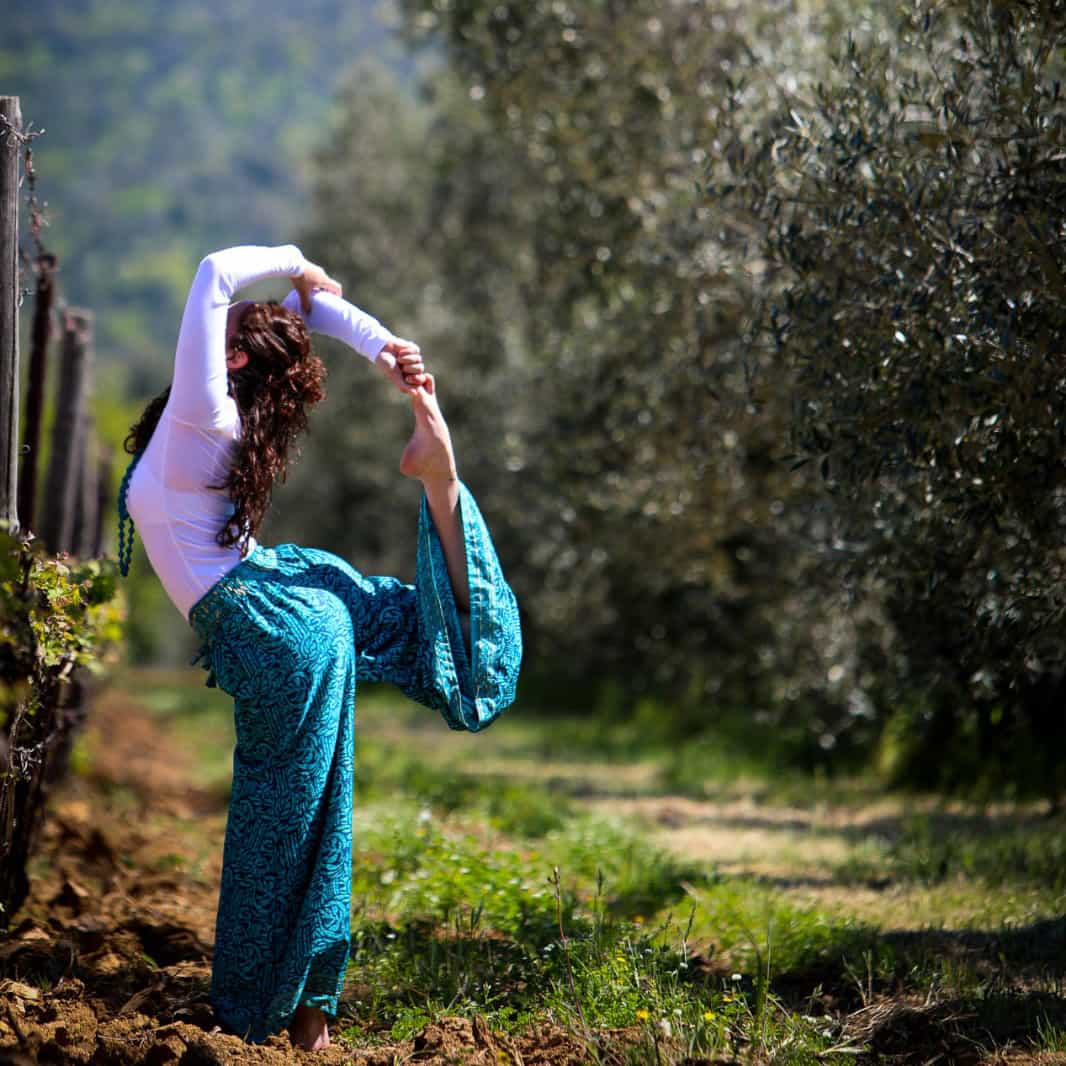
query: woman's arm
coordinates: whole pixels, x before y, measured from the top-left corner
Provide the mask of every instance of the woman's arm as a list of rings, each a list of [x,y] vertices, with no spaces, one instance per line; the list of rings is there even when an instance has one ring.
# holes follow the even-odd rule
[[[331,337],[347,345],[371,362],[375,361],[387,343],[396,339],[390,331],[372,316],[341,297],[328,292],[316,291],[310,295],[310,311],[305,311],[301,303],[300,293],[293,289],[282,302],[287,309],[301,315],[310,331]]]
[[[283,299],[283,307],[301,315],[310,331],[329,336],[346,344],[374,364],[400,390],[409,393],[424,382],[424,369],[418,345],[397,337],[374,317],[338,295],[321,291],[312,292],[309,299],[310,309],[305,309],[301,293],[295,290]]]
[[[226,319],[230,300],[239,289],[256,281],[275,276],[299,277],[315,267],[306,261],[297,247],[291,244],[274,247],[239,246],[212,253],[201,261],[187,299],[178,339],[169,408],[175,417],[194,424],[220,427],[231,423],[235,414],[234,402],[228,395],[226,357]],[[340,287],[326,279],[339,292]]]

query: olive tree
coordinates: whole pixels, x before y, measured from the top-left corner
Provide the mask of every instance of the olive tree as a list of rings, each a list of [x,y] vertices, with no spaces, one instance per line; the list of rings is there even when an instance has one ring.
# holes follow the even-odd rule
[[[789,383],[760,377],[747,312],[761,297],[760,278],[730,269],[746,248],[696,182],[739,69],[757,72],[748,112],[754,122],[770,113],[781,91],[804,85],[826,70],[825,42],[847,23],[842,5],[826,4],[813,22],[807,3],[505,3],[410,2],[404,4],[406,33],[438,62],[415,96],[364,73],[342,99],[336,129],[316,164],[316,216],[303,245],[342,274],[352,295],[419,343],[439,373],[465,476],[479,494],[524,609],[531,673],[617,684],[629,704],[642,692],[686,694],[687,724],[699,726],[724,707],[743,708],[810,749],[826,751],[869,726],[870,669],[884,643],[884,626],[873,599],[843,611],[839,582],[825,569],[833,534],[810,470],[786,462],[791,414]],[[313,503],[327,541],[368,567],[404,565],[391,554],[407,539],[389,502],[404,419],[383,392],[368,394],[356,367],[331,378],[331,415],[324,412],[310,446],[316,457],[286,491],[293,511]]]
[[[891,677],[897,704],[910,695],[910,710],[892,726],[903,773],[924,781],[999,775],[1021,786],[1061,790],[1066,693],[1064,442],[1066,438],[1066,105],[1062,96],[1066,11],[1060,3],[970,1],[903,6],[894,30],[882,39],[852,40],[840,51],[836,77],[810,91],[787,94],[773,117],[752,123],[741,83],[733,88],[708,169],[708,201],[748,252],[739,262],[758,273],[765,295],[752,320],[764,373],[788,374],[793,396],[792,442],[798,461],[812,461],[823,479],[843,562],[853,575],[876,576],[902,652]]]

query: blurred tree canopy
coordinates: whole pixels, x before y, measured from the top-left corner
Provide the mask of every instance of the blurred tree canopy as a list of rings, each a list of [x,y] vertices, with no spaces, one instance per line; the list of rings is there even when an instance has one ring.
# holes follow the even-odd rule
[[[48,204],[45,241],[60,257],[60,289],[71,302],[93,308],[97,315],[97,344],[102,360],[130,368],[130,391],[138,397],[161,389],[172,367],[173,346],[189,281],[201,256],[228,243],[279,243],[289,240],[303,208],[309,155],[328,123],[331,104],[342,73],[364,48],[381,48],[387,30],[373,17],[376,1],[311,0],[295,8],[273,4],[268,13],[250,0],[164,2],[119,0],[42,0],[5,5],[0,43],[0,91],[20,95],[24,119],[47,133],[34,143],[40,194]]]
[[[650,708],[647,725],[688,735],[717,718],[743,739],[803,763],[839,766],[874,755],[911,782],[1063,790],[1057,748],[1066,738],[1062,588],[1066,153],[1062,91],[1066,6],[1059,0],[909,0],[904,5],[808,0],[397,0],[405,66],[357,65],[332,103],[325,103],[365,26],[365,5],[341,12],[331,1],[261,19],[242,1],[215,15],[187,5],[161,11],[98,0],[68,12],[50,1],[8,20],[0,68],[49,137],[41,141],[41,180],[64,188],[53,244],[87,249],[63,268],[79,300],[123,305],[103,321],[102,351],[166,367],[182,297],[197,258],[219,243],[294,239],[345,281],[347,295],[426,351],[458,444],[461,473],[481,500],[524,610],[531,672],[554,680],[557,703],[597,689],[607,705]],[[308,540],[347,555],[361,570],[411,574],[415,487],[401,482],[396,467],[409,424],[402,399],[352,353],[331,351],[328,401],[316,415],[303,462],[280,492],[265,536]],[[59,91],[74,102],[54,117],[43,101]],[[309,173],[312,207],[292,202]]]
[[[859,678],[858,634],[881,640],[876,610],[841,611],[839,587],[823,567],[829,528],[808,472],[785,463],[791,413],[788,383],[754,394],[747,317],[758,286],[729,270],[729,249],[707,235],[714,218],[696,182],[707,159],[706,134],[739,66],[767,70],[763,112],[779,94],[767,64],[788,60],[794,85],[825,75],[828,59],[822,40],[845,24],[842,7],[826,6],[817,20],[795,3],[755,9],[708,3],[665,5],[649,3],[405,5],[410,38],[442,50],[446,61],[415,101],[402,97],[383,75],[360,74],[344,98],[343,118],[317,161],[316,223],[305,236],[304,247],[346,277],[350,296],[420,343],[441,374],[442,398],[456,428],[463,474],[482,498],[526,613],[532,664],[558,677],[622,685],[632,701],[645,691],[683,697],[690,721],[703,724],[709,705],[755,708],[814,751],[833,748],[871,718]],[[406,423],[380,390],[368,401],[365,369],[335,362],[331,402],[320,413],[304,465],[282,497],[277,530],[296,534],[301,513],[321,515],[320,536],[368,565],[396,571],[406,565],[396,548],[411,543],[404,510],[388,504]]]
[[[534,662],[554,674],[681,698],[676,728],[697,728],[710,713],[741,709],[800,760],[837,760],[880,748],[902,773],[923,782],[997,777],[1025,788],[1061,788],[1046,739],[1061,736],[1063,200],[1062,7],[1061,3],[854,5],[792,3],[508,2],[404,0],[407,38],[444,58],[416,100],[366,73],[346,93],[336,134],[317,159],[316,218],[305,245],[356,283],[349,293],[427,351],[456,427],[463,473],[484,501],[525,610]],[[405,510],[389,503],[406,420],[359,367],[334,378],[343,399],[319,420],[310,461],[286,493],[291,514],[314,504],[327,540],[399,569]]]
[[[833,524],[850,572],[880,575],[880,598],[904,654],[896,677],[885,677],[897,690],[925,693],[919,705],[897,723],[900,769],[910,778],[939,784],[946,773],[972,781],[987,773],[1055,791],[1066,786],[1060,751],[1066,736],[1066,519],[1063,450],[1066,438],[1066,119],[1061,80],[1066,70],[1066,4],[1033,2],[920,4],[902,7],[893,36],[870,46],[851,40],[838,59],[842,79],[784,101],[770,121],[751,125],[742,84],[731,94],[708,170],[711,208],[729,232],[745,243],[767,290],[752,328],[771,343],[767,365],[786,367],[793,383],[793,443],[797,454],[818,462],[832,501]]]

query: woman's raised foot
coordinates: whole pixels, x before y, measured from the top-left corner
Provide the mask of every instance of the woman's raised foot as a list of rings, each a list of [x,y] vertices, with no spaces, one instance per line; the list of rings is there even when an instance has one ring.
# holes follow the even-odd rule
[[[414,430],[401,459],[400,470],[405,476],[425,482],[432,481],[455,480],[457,476],[455,460],[449,430],[435,396],[435,382],[432,375],[427,374],[425,383],[412,393],[411,400],[415,423]]]

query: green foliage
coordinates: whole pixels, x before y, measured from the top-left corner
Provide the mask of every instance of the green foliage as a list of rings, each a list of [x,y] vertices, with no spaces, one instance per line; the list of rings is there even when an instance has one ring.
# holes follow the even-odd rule
[[[826,487],[840,557],[852,575],[878,576],[874,589],[892,624],[898,655],[876,658],[885,688],[921,695],[924,706],[906,721],[910,744],[903,775],[927,783],[971,782],[974,764],[990,772],[1007,752],[999,778],[1023,787],[1059,791],[1066,785],[1056,753],[1064,738],[1063,531],[1063,349],[1066,342],[1066,238],[1060,225],[1066,198],[1060,162],[1066,149],[1066,102],[1061,94],[1066,14],[1058,3],[988,4],[976,1],[902,6],[888,36],[872,41],[849,40],[838,58],[835,78],[805,93],[783,94],[777,112],[756,123],[746,111],[743,83],[730,94],[709,169],[708,204],[747,248],[746,264],[758,263],[768,291],[750,328],[764,340],[764,375],[789,374],[794,391],[793,449],[801,461],[814,460]]]
[[[374,799],[381,799],[399,790],[416,800],[446,812],[475,809],[482,812],[493,828],[505,833],[516,832],[529,837],[542,837],[553,830],[561,828],[570,813],[570,805],[563,797],[551,797],[541,790],[511,782],[501,777],[456,773],[450,768],[435,765],[413,756],[402,756],[387,747],[364,741],[360,747],[359,791],[361,795]]]
[[[23,686],[32,680],[31,701],[36,706],[40,687],[79,664],[97,670],[101,665],[101,653],[121,639],[122,603],[116,600],[118,566],[109,560],[70,560],[48,556],[40,545],[9,533],[0,533],[0,648],[5,714],[11,714],[14,694],[24,691]]]
[[[66,743],[79,719],[79,686],[71,674],[77,666],[99,669],[105,652],[114,647],[121,634],[122,605],[115,602],[117,567],[111,561],[74,561],[48,556],[28,535],[16,536],[6,529],[0,531],[0,810],[0,924],[5,925],[27,895],[26,863],[36,827],[43,812],[46,781],[58,779],[66,753]]]
[[[406,1025],[403,1003],[433,1010],[488,1010],[508,1027],[525,1024],[543,1000],[560,994],[565,975],[559,936],[561,921],[587,974],[584,993],[606,995],[592,972],[616,955],[639,942],[631,976],[657,968],[641,959],[662,952],[653,946],[651,934],[627,921],[609,918],[610,900],[603,891],[620,874],[622,892],[630,891],[644,872],[631,866],[635,846],[654,871],[671,865],[670,860],[610,827],[572,816],[564,832],[551,834],[538,845],[459,832],[428,809],[391,812],[365,811],[358,817],[355,898],[357,916],[353,964],[360,980],[378,991],[361,1004],[373,1013],[399,1011],[395,1021]],[[553,864],[566,863],[561,884],[556,890],[545,879]],[[654,873],[640,894],[655,905],[661,900]],[[594,919],[577,914],[587,891],[600,885],[590,901]],[[621,1024],[632,1022],[634,1006],[630,1005]],[[390,916],[384,926],[376,915]]]
[[[589,716],[558,719],[519,713],[504,732],[465,736],[444,731],[437,717],[380,687],[361,693],[358,711],[352,957],[339,1027],[345,1042],[358,1048],[411,1035],[448,1015],[484,1015],[492,1028],[527,1035],[558,1023],[605,1060],[673,1064],[704,1058],[761,1062],[853,1062],[865,1046],[912,1039],[907,1048],[935,1054],[961,1021],[967,1047],[993,1049],[1054,1040],[1063,1023],[1062,821],[1003,806],[986,811],[959,803],[912,817],[872,779],[846,785],[797,776],[787,801],[767,800],[777,785],[773,764],[746,768],[753,779],[737,784],[728,763],[711,764],[710,801],[692,805],[676,795],[653,795],[661,748],[641,744],[630,720],[609,723],[598,746]],[[134,674],[121,685],[181,732],[200,785],[215,785],[232,747],[232,712],[225,699],[191,672]],[[504,829],[491,813],[503,781],[517,810],[558,802],[563,824],[549,831],[517,818]],[[636,789],[653,791],[626,806],[649,817],[652,837],[627,820],[592,813]],[[222,839],[219,816],[182,823],[190,854]],[[907,1012],[898,1029],[877,1024],[899,1008]],[[919,1002],[929,1025],[906,1025]]]
[[[745,878],[723,880],[693,893],[696,904],[694,920],[700,930],[712,930],[716,940],[727,953],[732,965],[753,980],[769,963],[776,973],[793,974],[840,966],[842,956],[855,955],[873,939],[874,933],[870,927],[847,917],[835,918],[817,905],[803,906],[785,898],[771,886]]]
[[[1066,1028],[1053,1024],[1046,1017],[1037,1021],[1037,1039],[1033,1042],[1036,1050],[1052,1052],[1066,1052]]]
[[[313,205],[298,236],[305,250],[344,278],[349,296],[422,346],[439,377],[464,476],[478,494],[525,612],[528,672],[550,678],[560,708],[570,683],[597,690],[654,735],[693,738],[720,715],[730,736],[677,751],[668,779],[698,792],[708,763],[775,757],[794,766],[849,768],[875,753],[896,781],[1049,793],[1063,788],[1064,690],[1062,507],[1063,182],[1062,7],[1046,1],[857,6],[839,1],[755,5],[401,0],[404,39],[427,58],[417,90],[377,66],[351,71],[334,108],[322,109],[362,8],[340,15],[327,4],[289,17],[332,29],[308,41],[235,5],[220,16],[243,40],[238,59],[196,6],[130,15],[100,0],[77,28],[54,3],[12,22],[0,65],[27,86],[24,111],[51,128],[40,149],[41,174],[60,184],[88,159],[76,209],[61,206],[54,232],[69,241],[84,292],[120,292],[126,311],[105,318],[105,350],[163,353],[201,242],[283,239],[303,172],[289,163],[315,140]],[[395,467],[408,425],[403,405],[361,362],[329,348],[330,392],[290,484],[280,488],[266,537],[320,542],[368,571],[411,574],[415,486],[397,486]],[[554,817],[501,790],[493,818],[550,832]],[[167,606],[134,634],[140,653],[159,651]],[[76,98],[68,120],[41,110],[48,99]],[[86,100],[122,124],[82,121]],[[82,228],[103,223],[123,254]],[[443,802],[439,781],[417,785],[430,802]],[[89,91],[60,93],[68,77],[81,77]],[[172,325],[148,329],[149,304]],[[134,91],[144,107],[118,108]]]
[[[515,835],[487,837],[428,810],[397,804],[395,791],[388,804],[357,811],[350,1019],[345,1037],[360,1044],[369,1029],[403,1039],[444,1014],[482,1014],[494,1028],[522,1032],[544,1020],[561,1024],[593,1041],[597,1030],[638,1026],[640,1044],[659,1048],[661,1061],[679,1061],[684,1055],[734,1050],[759,1036],[767,1045],[821,1050],[831,1043],[815,1023],[788,1013],[765,989],[760,1000],[752,982],[719,984],[702,974],[688,946],[689,929],[679,929],[671,916],[656,924],[632,910],[637,900],[649,915],[676,901],[680,883],[702,888],[708,884],[706,872],[668,857],[620,825],[572,813],[564,829],[536,843]]]
[[[674,738],[700,727],[723,705],[762,715],[766,730],[795,722],[805,759],[823,760],[842,734],[829,721],[869,726],[856,644],[881,634],[875,608],[846,614],[822,567],[829,526],[812,508],[812,473],[781,462],[791,416],[786,387],[752,392],[746,314],[757,288],[725,271],[732,251],[706,238],[713,220],[693,184],[708,151],[701,138],[737,64],[778,55],[800,79],[825,66],[821,37],[842,24],[843,5],[827,4],[818,17],[704,3],[665,7],[651,1],[623,6],[496,3],[404,5],[407,35],[446,61],[425,77],[421,99],[409,99],[382,75],[365,75],[342,100],[335,131],[316,161],[316,213],[304,245],[351,280],[353,297],[420,342],[439,378],[464,477],[477,492],[524,610],[528,673],[549,676],[561,706],[569,683],[612,688],[621,715],[644,696],[668,696]],[[280,497],[279,536],[295,535],[299,514],[316,513],[320,538],[365,568],[408,573],[409,522],[392,486],[407,420],[392,403],[367,398],[364,367],[338,370],[302,467]],[[767,81],[752,113],[760,114],[773,84]]]

